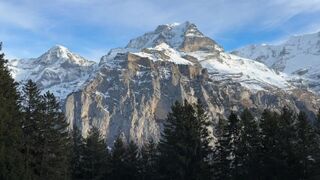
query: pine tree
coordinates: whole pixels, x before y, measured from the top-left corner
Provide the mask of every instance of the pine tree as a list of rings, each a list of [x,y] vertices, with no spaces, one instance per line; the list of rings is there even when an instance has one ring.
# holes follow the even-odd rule
[[[25,175],[24,174],[24,179],[28,180],[39,179],[40,171],[40,163],[41,165],[43,139],[44,137],[41,130],[43,126],[43,122],[42,109],[43,106],[41,97],[40,92],[36,85],[33,81],[29,80],[23,87],[23,98],[22,102],[23,118],[22,124],[23,130],[24,143],[23,147]]]
[[[232,111],[224,128],[222,136],[218,137],[218,141],[216,145],[215,151],[214,164],[214,168],[215,178],[223,180],[224,179],[231,179],[239,175],[239,174],[238,170],[236,166],[238,163],[238,159],[236,156],[237,149],[239,142],[239,138],[240,128],[238,116],[233,112]]]
[[[157,161],[158,157],[157,148],[157,144],[152,140],[151,140],[145,144],[144,145],[141,150],[140,155],[140,164],[139,168],[140,172],[140,178],[138,179],[145,180],[153,180],[157,178]]]
[[[244,179],[248,180],[253,179],[251,180],[257,179],[258,175],[261,170],[259,167],[259,159],[260,141],[259,134],[258,125],[250,111],[246,108],[241,114],[241,123],[240,136],[236,154],[238,161],[237,167],[239,170],[238,169],[239,174],[237,178],[238,179]]]
[[[106,170],[108,154],[106,145],[103,138],[101,138],[99,130],[97,128],[93,127],[90,131],[87,138],[85,140],[85,147],[84,151],[82,164],[84,171],[84,179],[89,179],[94,180],[105,179],[106,177],[105,170]]]
[[[4,54],[0,54],[0,179],[9,179],[7,180],[15,179],[22,179],[24,173],[23,170],[23,164],[22,155],[20,151],[22,147],[22,139],[21,120],[21,116],[19,102],[19,94],[17,90],[17,84],[10,75],[10,73],[7,67],[7,60],[4,59]]]
[[[209,121],[204,111],[200,105],[193,105],[185,101],[183,105],[177,102],[172,106],[172,111],[168,115],[167,120],[164,126],[162,137],[159,144],[159,179],[168,179],[185,180],[192,179],[196,180],[199,179],[209,179],[210,172],[208,159],[211,153],[209,144],[210,138],[208,128]]]
[[[298,163],[299,163],[294,151],[296,143],[296,130],[295,126],[297,119],[296,114],[291,110],[285,107],[282,111],[280,115],[276,113],[268,111],[265,111],[262,115],[260,127],[261,127],[261,132],[260,136],[262,140],[262,148],[263,158],[262,162],[264,169],[263,179],[294,179],[299,177],[298,171],[296,170]]]
[[[84,140],[80,131],[77,127],[74,127],[72,133],[72,156],[71,163],[72,179],[75,180],[82,180],[85,175],[84,169],[83,166],[83,159],[84,149],[85,147]]]
[[[260,129],[261,127],[260,137],[262,140],[262,147],[261,151],[263,155],[262,157],[263,173],[261,177],[263,177],[262,179],[279,179],[282,177],[280,177],[282,169],[281,168],[286,164],[284,160],[281,158],[282,150],[283,149],[280,149],[279,133],[280,127],[279,128],[280,115],[274,112],[273,112],[266,110],[262,113],[262,116],[260,120]]]
[[[43,127],[41,127],[42,135],[43,137],[42,155],[40,171],[40,179],[70,179],[70,170],[71,140],[69,134],[68,128],[68,124],[60,107],[60,105],[53,94],[48,91],[42,98],[43,103],[42,116],[42,122]]]
[[[315,161],[316,159],[315,164],[315,169],[314,167],[311,177],[312,175],[313,179],[319,179],[320,177],[320,150],[318,150],[314,155]],[[318,148],[320,148],[320,108],[317,115],[316,124],[314,127],[316,129],[314,130],[316,134],[316,140],[318,144]]]
[[[128,174],[126,172],[126,160],[127,150],[121,138],[119,137],[118,137],[115,142],[114,144],[111,152],[110,163],[107,169],[110,179],[115,180],[125,180],[130,179],[130,174],[128,177]]]
[[[295,145],[295,149],[294,149],[296,153],[295,157],[297,158],[298,164],[294,170],[297,172],[299,172],[298,176],[302,179],[307,179],[314,175],[317,172],[313,172],[316,170],[316,162],[320,159],[317,159],[317,155],[320,151],[319,147],[319,143],[315,135],[316,135],[315,130],[311,125],[305,113],[301,111],[298,117],[298,121],[296,125],[297,127],[297,137]]]
[[[315,126],[315,130],[318,136],[320,142],[320,109],[319,109],[317,114],[314,126]]]
[[[279,144],[279,149],[282,151],[280,152],[282,156],[281,159],[286,163],[284,164],[283,164],[281,173],[283,178],[293,179],[294,178],[298,177],[298,171],[296,171],[296,167],[299,162],[294,153],[295,149],[296,132],[296,128],[295,124],[297,120],[297,114],[292,110],[287,107],[284,107],[281,113],[279,124],[280,129],[279,130],[279,136],[277,137],[280,143]]]
[[[25,179],[69,179],[70,175],[70,150],[71,146],[68,128],[68,124],[67,124],[63,113],[58,102],[53,94],[49,92],[42,96],[36,84],[30,80],[29,80],[23,88],[24,97],[22,102],[23,108],[23,123],[24,145],[23,149],[25,169]]]
[[[132,141],[130,141],[127,148],[125,158],[125,162],[124,160],[125,166],[124,173],[127,174],[127,178],[131,180],[139,180],[140,175],[139,166],[140,166],[139,151],[138,146]]]

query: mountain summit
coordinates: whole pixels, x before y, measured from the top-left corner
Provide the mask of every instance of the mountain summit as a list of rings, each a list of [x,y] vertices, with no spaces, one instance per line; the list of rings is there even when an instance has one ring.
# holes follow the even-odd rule
[[[170,24],[160,25],[153,31],[131,40],[125,48],[132,49],[138,49],[140,50],[144,48],[149,48],[154,47],[162,43],[166,43],[172,48],[181,50],[187,52],[197,51],[201,50],[206,51],[213,51],[215,50],[222,51],[221,47],[217,45],[217,43],[212,40],[204,35],[203,33],[199,31],[196,25],[187,21],[183,23],[176,23]]]
[[[45,53],[38,58],[37,57],[36,63],[38,63],[50,65],[57,63],[68,63],[68,65],[83,66],[89,66],[93,64],[93,62],[91,61],[89,61],[82,57],[76,54],[71,52],[70,50],[65,47],[61,45],[56,45],[51,48]]]
[[[88,78],[95,68],[95,62],[86,60],[86,59],[72,52],[65,47],[60,45],[56,45],[51,48],[46,52],[37,58],[25,59],[17,60],[13,60],[9,62],[9,68],[13,77],[18,81],[23,83],[25,80],[31,79],[36,82],[41,90],[44,91],[50,90],[52,92],[61,99],[65,99],[68,94],[78,89]]]

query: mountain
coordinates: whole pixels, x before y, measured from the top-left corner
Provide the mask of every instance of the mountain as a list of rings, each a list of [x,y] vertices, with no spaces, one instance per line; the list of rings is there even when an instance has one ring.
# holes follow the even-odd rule
[[[49,90],[62,100],[65,99],[68,94],[80,88],[89,77],[95,71],[96,67],[95,62],[89,61],[78,55],[71,52],[65,47],[57,45],[50,49],[44,54],[37,58],[14,60],[9,61],[8,67],[11,71],[11,73],[15,80],[22,83],[27,80],[31,79],[37,83],[40,89],[44,92]]]
[[[277,73],[261,63],[246,59],[224,52],[223,48],[214,41],[202,34],[195,25],[189,22],[186,22],[181,24],[175,23],[174,24],[160,25],[153,31],[131,40],[125,48],[119,48],[111,50],[107,55],[102,57],[100,65],[107,64],[110,66],[114,66],[118,62],[113,60],[117,54],[130,52],[138,56],[148,58],[154,61],[170,61],[179,64],[183,64],[198,65],[207,68],[209,74],[212,74],[214,78],[219,80],[230,79],[234,80],[249,88],[251,90],[257,90],[275,88],[280,88],[284,89],[288,88],[292,88],[285,78],[286,74]]]
[[[243,57],[256,60],[265,64],[278,72],[283,72],[290,75],[288,80],[297,85],[301,87],[307,88],[312,90],[315,92],[320,93],[320,32],[316,33],[297,36],[293,36],[283,43],[278,45],[252,45],[242,48],[238,49],[231,53]]]
[[[154,30],[132,40],[124,47],[110,50],[108,54],[102,57],[97,70],[85,84],[75,92],[68,95],[65,101],[65,112],[71,127],[77,126],[85,137],[92,125],[98,127],[102,135],[106,137],[108,144],[112,144],[119,135],[128,140],[132,140],[140,144],[151,138],[157,141],[159,139],[162,125],[174,101],[186,99],[190,102],[196,102],[198,98],[208,111],[210,117],[216,120],[227,115],[233,110],[248,108],[256,112],[260,112],[266,108],[279,110],[284,106],[288,106],[297,111],[300,109],[306,111],[311,118],[319,107],[320,101],[318,96],[311,92],[297,87],[289,81],[289,77],[285,74],[271,69],[262,63],[227,53],[214,41],[200,32],[196,26],[190,22],[161,25]]]

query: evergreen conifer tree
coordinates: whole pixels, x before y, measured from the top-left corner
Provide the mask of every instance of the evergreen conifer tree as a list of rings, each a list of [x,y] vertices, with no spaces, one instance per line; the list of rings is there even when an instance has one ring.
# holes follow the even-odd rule
[[[268,111],[270,110],[265,110],[262,114],[262,116],[260,120],[260,129],[261,127],[260,137],[262,141],[262,147],[261,151],[263,155],[262,157],[263,173],[261,177],[264,177],[261,179],[280,179],[281,177],[281,173],[282,169],[281,168],[286,164],[284,160],[281,158],[282,150],[280,147],[279,142],[280,144],[279,137],[280,137],[279,133],[280,127],[279,128],[280,115],[274,112]]]
[[[194,105],[190,104],[185,100],[183,105],[177,102],[172,106],[172,111],[168,115],[167,120],[164,126],[162,137],[159,144],[159,178],[162,179],[188,180],[189,179],[195,180],[202,179],[209,179],[210,173],[208,158],[211,154],[210,147],[208,143],[210,140],[208,129],[208,118],[200,105]]]
[[[296,153],[295,157],[297,158],[298,165],[296,165],[294,171],[299,172],[298,176],[302,179],[308,179],[316,174],[319,169],[316,168],[316,164],[320,159],[316,159],[319,157],[316,155],[320,153],[319,145],[319,141],[317,139],[316,135],[315,130],[312,126],[305,113],[301,111],[298,117],[298,121],[296,125],[297,127],[297,138],[295,141],[295,145],[294,149]]]
[[[77,127],[73,127],[72,136],[72,156],[71,163],[72,179],[75,180],[81,180],[84,178],[85,174],[83,164],[84,163],[83,160],[84,149],[85,147],[84,140],[80,131]]]
[[[221,180],[228,179],[232,179],[237,176],[239,175],[238,169],[237,168],[238,160],[236,156],[237,149],[239,142],[240,124],[239,120],[237,116],[234,112],[231,112],[230,117],[229,115],[228,121],[224,127],[223,131],[222,136],[218,137],[218,141],[215,148],[214,163],[214,171],[215,179]]]
[[[297,139],[296,134],[297,130],[295,125],[297,121],[297,114],[292,110],[285,106],[282,110],[279,123],[279,136],[277,137],[280,143],[279,142],[279,146],[281,157],[279,158],[285,162],[286,163],[282,165],[282,169],[281,174],[282,178],[294,179],[295,178],[299,176],[298,171],[296,171],[296,168],[298,164],[299,164],[298,159],[295,155],[296,137]]]
[[[36,85],[32,80],[28,80],[26,84],[24,85],[23,90],[23,96],[22,101],[23,119],[22,123],[24,142],[23,146],[24,164],[25,172],[24,179],[28,180],[39,179],[40,173],[40,167],[42,155],[42,143],[44,138],[42,128],[43,128],[43,124],[42,108],[43,106],[41,97],[40,92]]]
[[[260,146],[260,141],[259,134],[258,125],[250,111],[246,108],[241,114],[241,120],[240,137],[237,149],[236,154],[238,161],[237,169],[238,167],[239,171],[239,173],[237,179],[255,180],[258,177],[261,170],[259,167],[260,163],[259,164]]]
[[[132,141],[129,142],[126,152],[125,161],[125,168],[123,173],[127,174],[127,178],[133,180],[139,180],[140,174],[141,173],[139,170],[140,165],[139,163],[141,162],[139,158],[139,150],[137,145]]]
[[[157,178],[157,161],[158,157],[157,148],[157,144],[152,140],[151,140],[145,144],[144,145],[141,150],[140,155],[140,164],[139,168],[140,172],[140,179],[143,180],[153,180]]]
[[[41,129],[43,138],[42,139],[42,157],[40,165],[40,179],[70,179],[70,165],[71,157],[70,159],[71,151],[71,139],[69,135],[68,124],[60,107],[60,105],[53,94],[47,91],[42,97],[43,104],[42,115],[42,125]]]
[[[23,86],[23,99],[22,103],[23,107],[23,119],[22,123],[24,139],[23,153],[24,157],[25,173],[24,178],[27,179],[69,179],[70,175],[70,153],[71,146],[67,123],[58,102],[53,94],[49,92],[42,96],[36,84],[30,80]]]
[[[4,59],[4,55],[3,52],[0,56],[0,179],[22,179],[24,173],[23,168],[24,170],[22,155],[20,151],[22,147],[22,137],[21,120],[21,116],[19,102],[19,94],[17,88],[17,83],[13,80],[7,67],[7,60]]]
[[[105,172],[107,164],[108,153],[106,145],[103,138],[101,138],[99,130],[97,128],[93,127],[90,131],[87,138],[85,140],[85,147],[84,149],[82,165],[84,170],[84,179],[89,179],[94,180],[105,179],[108,177],[107,176]]]
[[[115,142],[112,149],[110,159],[110,163],[108,168],[107,169],[110,179],[115,180],[123,180],[130,179],[130,175],[128,178],[128,174],[125,172],[126,168],[126,160],[127,150],[121,138],[122,137],[118,137]]]

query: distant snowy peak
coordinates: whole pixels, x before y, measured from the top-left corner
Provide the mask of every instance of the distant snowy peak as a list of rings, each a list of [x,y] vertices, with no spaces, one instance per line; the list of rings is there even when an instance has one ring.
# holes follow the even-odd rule
[[[320,93],[320,32],[316,33],[297,36],[294,36],[290,38],[282,44],[274,45],[253,45],[238,49],[232,53],[237,55],[243,57],[255,60],[263,63],[277,71],[283,72],[289,74],[291,74],[290,78],[293,79],[289,81],[299,82],[299,86],[303,85],[311,89]]]
[[[95,62],[86,60],[86,59],[70,51],[65,47],[58,45],[51,48],[45,53],[39,57],[35,58],[15,60],[9,61],[8,67],[11,71],[11,73],[15,80],[22,83],[27,80],[30,79],[37,83],[41,91],[44,92],[49,90],[61,99],[65,99],[68,94],[80,88],[94,72],[96,68]]]
[[[243,57],[253,59],[264,63],[270,67],[275,69],[281,71],[288,73],[293,73],[298,70],[302,67],[314,68],[313,65],[320,65],[320,59],[319,61],[320,53],[320,32],[317,33],[295,36],[290,37],[288,40],[281,44],[277,45],[268,45],[264,44],[260,45],[252,45],[241,48],[234,51],[231,53]]]
[[[133,49],[140,50],[146,48],[154,47],[162,43],[166,43],[172,48],[190,52],[191,51],[196,51],[200,50],[207,51],[213,51],[215,50],[220,51],[224,50],[219,46],[214,41],[207,37],[202,34],[198,29],[195,24],[188,22],[183,23],[176,23],[170,24],[160,25],[153,31],[131,40],[126,47],[128,49]]]
[[[299,50],[306,50],[312,48],[312,50],[317,50],[317,53],[319,53],[320,45],[320,32],[316,33],[308,34],[303,35],[295,36],[290,37],[284,44],[288,46],[294,46]]]
[[[86,60],[86,59],[78,55],[73,53],[70,51],[65,47],[60,45],[56,45],[51,48],[45,53],[38,58],[36,59],[35,63],[48,64],[46,65],[52,64],[63,63],[67,63],[71,65],[88,66],[90,66],[94,64],[94,62]]]

